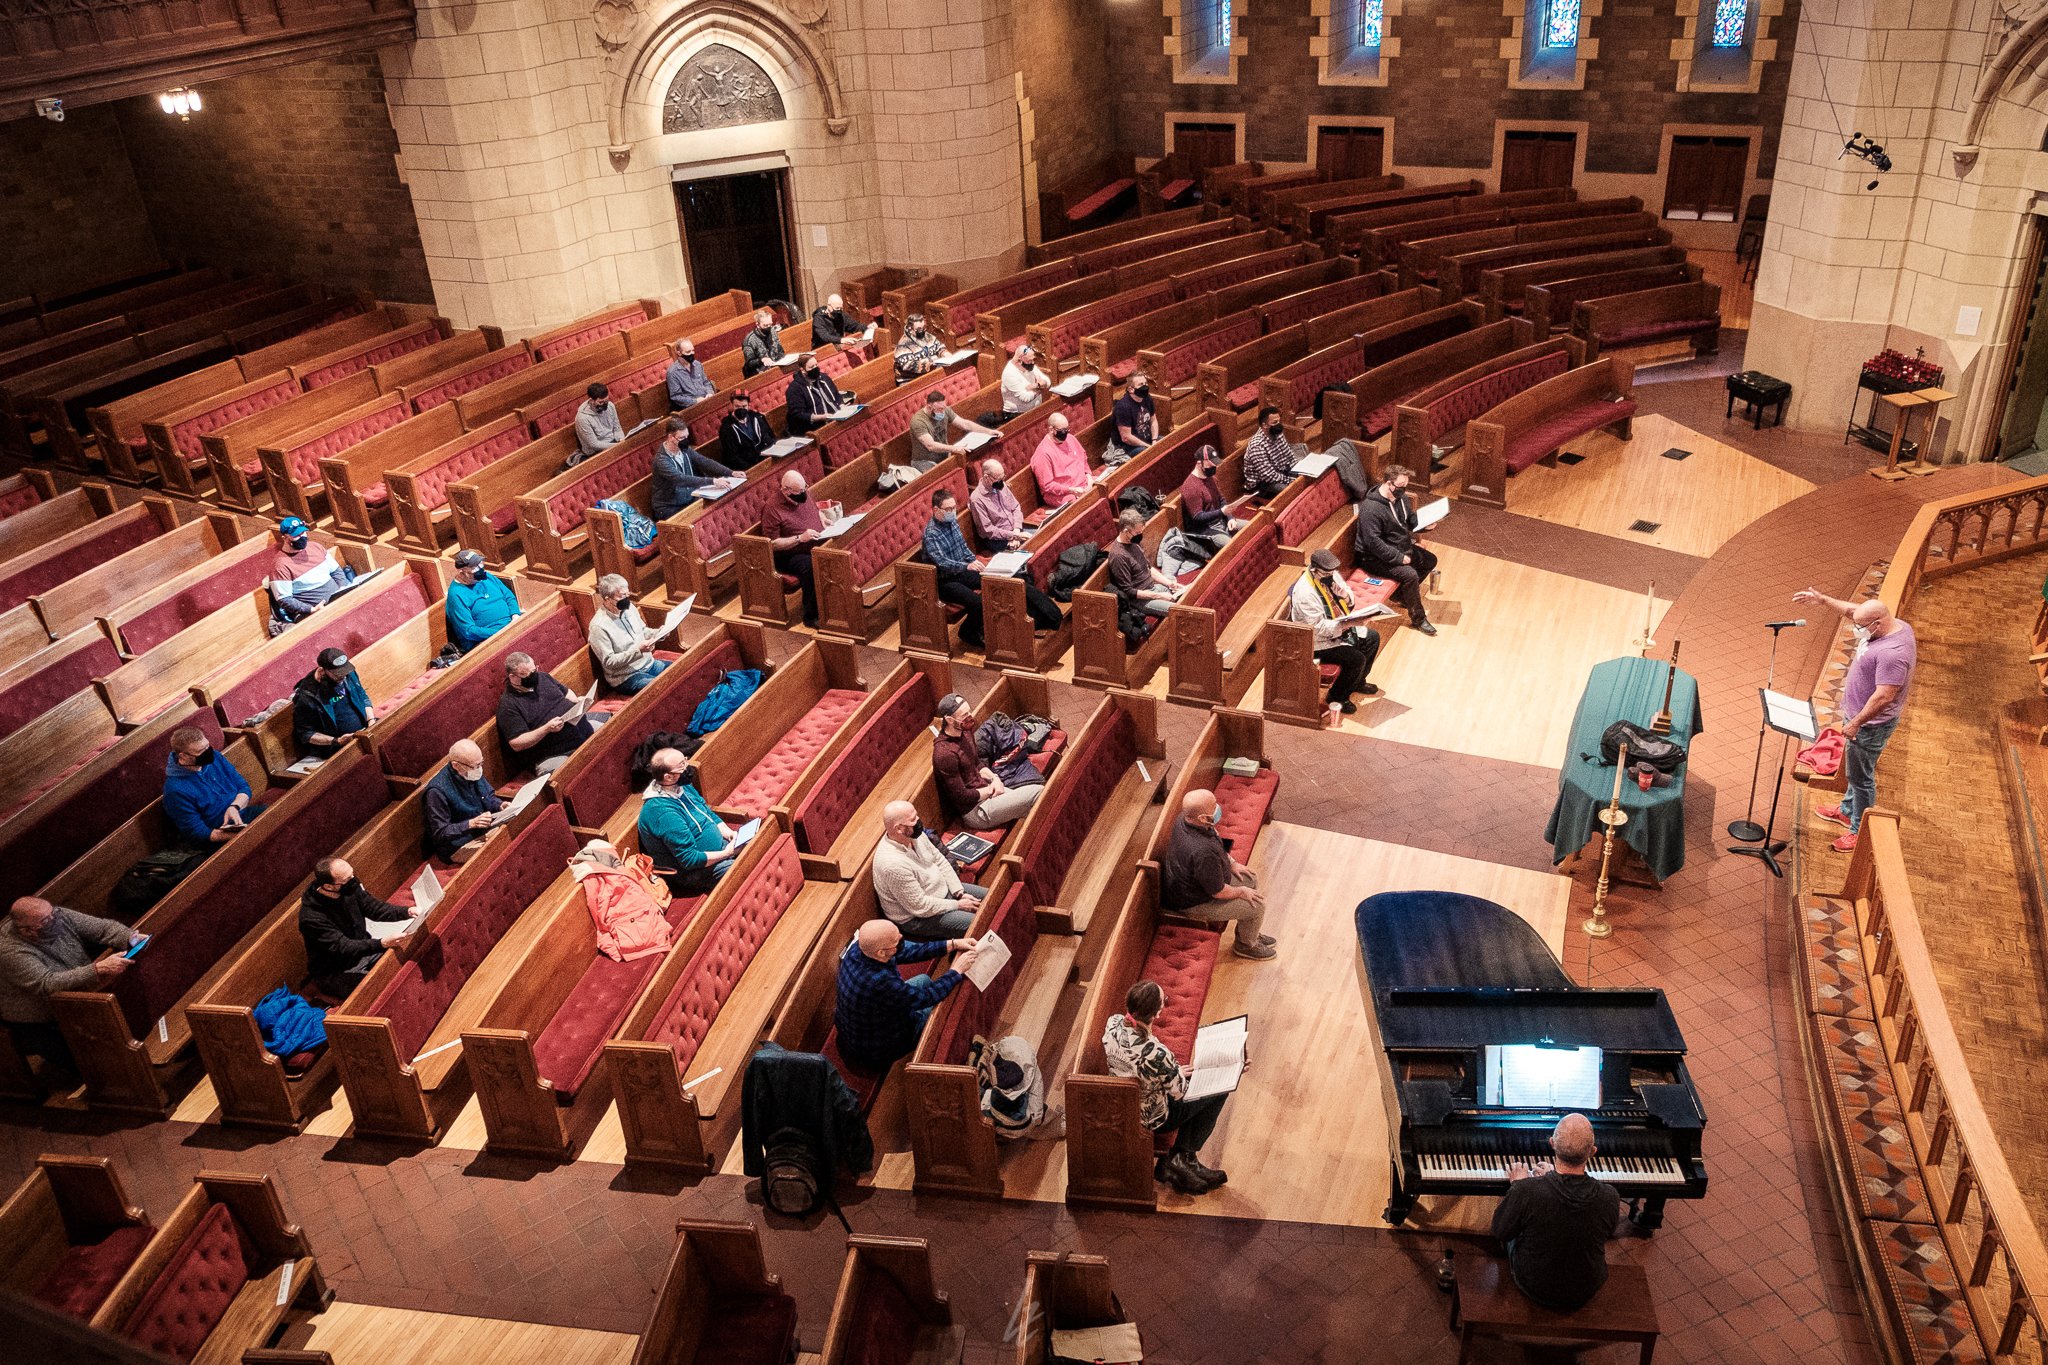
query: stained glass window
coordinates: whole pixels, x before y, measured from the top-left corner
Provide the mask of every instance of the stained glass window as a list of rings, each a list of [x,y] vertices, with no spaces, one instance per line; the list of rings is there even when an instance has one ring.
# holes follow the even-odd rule
[[[1746,35],[1747,0],[1716,0],[1711,46],[1718,49],[1730,49],[1744,47]]]
[[[1577,45],[1581,10],[1580,0],[1549,0],[1546,17],[1544,45],[1548,48],[1573,48]]]
[[[1362,50],[1377,50],[1382,45],[1383,19],[1383,0],[1360,0],[1355,48]]]
[[[1219,53],[1227,55],[1231,46],[1233,33],[1233,20],[1231,0],[1215,0],[1218,13],[1216,27],[1218,40],[1217,47]]]

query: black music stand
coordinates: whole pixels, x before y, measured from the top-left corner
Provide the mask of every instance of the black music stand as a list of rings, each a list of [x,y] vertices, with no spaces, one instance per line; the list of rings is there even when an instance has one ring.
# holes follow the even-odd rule
[[[1759,858],[1774,875],[1783,878],[1784,872],[1776,857],[1787,848],[1787,841],[1773,839],[1776,817],[1782,793],[1790,739],[1796,737],[1812,742],[1817,734],[1817,718],[1810,702],[1762,688],[1758,690],[1766,729],[1781,734],[1780,758],[1768,817],[1756,841],[1729,846],[1728,852]]]
[[[1744,818],[1727,824],[1726,831],[1731,838],[1743,843],[1754,843],[1766,839],[1766,828],[1755,823],[1753,817],[1761,761],[1765,737],[1768,730],[1768,710],[1760,722],[1755,756],[1753,762],[1752,784]],[[1803,622],[1768,622],[1766,628],[1771,631],[1771,646],[1764,689],[1768,691],[1774,683],[1775,657],[1781,630]]]

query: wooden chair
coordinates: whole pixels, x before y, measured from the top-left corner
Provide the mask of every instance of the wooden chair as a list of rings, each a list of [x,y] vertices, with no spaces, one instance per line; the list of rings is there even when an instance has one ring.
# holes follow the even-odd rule
[[[766,1272],[757,1229],[751,1224],[684,1220],[678,1224],[678,1243],[656,1295],[655,1303],[631,1361],[636,1365],[783,1365],[796,1351],[797,1306],[794,1299],[782,1290],[780,1278]]]
[[[1649,1365],[1661,1327],[1646,1275],[1637,1265],[1610,1265],[1607,1281],[1589,1303],[1572,1313],[1558,1313],[1535,1304],[1514,1285],[1503,1259],[1470,1256],[1458,1259],[1450,1309],[1450,1327],[1459,1333],[1459,1362],[1471,1360],[1474,1343],[1481,1338],[1551,1342],[1580,1346],[1619,1342],[1637,1344],[1639,1365]]]

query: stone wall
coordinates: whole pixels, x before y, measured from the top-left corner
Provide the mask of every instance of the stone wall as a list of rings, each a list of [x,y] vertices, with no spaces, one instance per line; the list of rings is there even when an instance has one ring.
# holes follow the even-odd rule
[[[152,270],[162,262],[111,105],[74,109],[60,125],[36,117],[0,122],[0,241],[5,243],[6,264],[0,272],[0,300],[32,292],[49,299]]]
[[[363,53],[208,83],[201,88],[205,107],[186,122],[165,114],[153,99],[123,101],[114,107],[157,244],[165,256],[374,293],[394,301],[427,302],[434,298],[411,199],[396,162],[397,149],[376,57]]]

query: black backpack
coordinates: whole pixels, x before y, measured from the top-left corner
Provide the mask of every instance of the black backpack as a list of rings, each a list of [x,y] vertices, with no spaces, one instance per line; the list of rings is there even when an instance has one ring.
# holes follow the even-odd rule
[[[205,850],[174,848],[150,855],[138,861],[123,874],[109,894],[109,906],[117,919],[130,923],[162,899],[199,865],[206,855]]]
[[[1084,542],[1067,548],[1061,552],[1047,580],[1046,591],[1056,600],[1063,603],[1071,602],[1073,594],[1108,556],[1096,542]]]
[[[1645,766],[1659,773],[1674,774],[1686,761],[1686,749],[1671,737],[1658,734],[1627,721],[1615,721],[1604,730],[1601,739],[1601,762],[1603,766],[1613,766],[1618,759],[1620,746],[1625,743],[1628,748],[1630,767]]]
[[[1162,505],[1159,496],[1150,489],[1142,486],[1131,486],[1119,493],[1117,500],[1118,513],[1130,509],[1136,509],[1148,520],[1157,515]]]
[[[761,1184],[764,1202],[777,1212],[797,1217],[807,1216],[820,1206],[823,1186],[817,1155],[810,1136],[798,1128],[782,1128],[772,1135],[764,1145],[764,1168]]]

